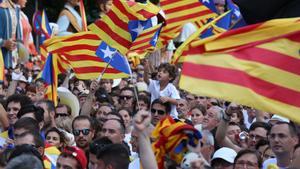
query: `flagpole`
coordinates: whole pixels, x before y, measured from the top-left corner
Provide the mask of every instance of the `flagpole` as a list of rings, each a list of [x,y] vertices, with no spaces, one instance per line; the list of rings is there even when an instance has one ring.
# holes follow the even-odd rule
[[[113,58],[117,52],[115,52],[112,56],[111,58],[110,56],[110,59],[106,66],[105,67],[102,71],[97,80],[97,82],[101,82],[100,81],[102,78],[106,70],[110,64]]]
[[[133,81],[133,74],[131,71],[130,75],[133,86],[134,91],[134,95],[135,95],[137,103],[136,103],[138,107],[138,110],[142,110],[141,109],[138,103],[139,102],[137,88],[136,82]]]

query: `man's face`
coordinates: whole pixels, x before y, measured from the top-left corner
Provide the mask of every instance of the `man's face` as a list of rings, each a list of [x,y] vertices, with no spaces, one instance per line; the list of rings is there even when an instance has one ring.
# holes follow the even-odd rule
[[[113,143],[122,143],[123,140],[125,136],[124,135],[121,131],[121,127],[119,122],[115,120],[107,120],[103,125],[101,132],[101,137],[106,137],[110,139]]]
[[[17,136],[19,137],[16,137],[15,141],[15,145],[20,145],[24,144],[35,145],[34,138],[32,135],[28,134],[24,135],[26,136],[21,137]]]
[[[101,159],[97,159],[96,155],[89,153],[89,167],[87,168],[92,169],[105,169],[105,164]]]
[[[138,135],[137,131],[133,130],[131,134],[130,144],[132,145],[132,151],[138,153]]]
[[[66,106],[60,106],[62,107],[57,107],[56,110],[56,117],[63,116],[63,117],[70,116],[69,114]]]
[[[107,79],[103,79],[102,81],[101,79],[100,86],[102,87],[109,93],[110,93],[112,89],[112,85],[111,81]]]
[[[180,99],[177,104],[176,107],[177,112],[181,114],[183,114],[183,116],[186,116],[189,110],[189,106],[188,105],[187,100],[183,99]]]
[[[249,131],[248,146],[248,148],[255,149],[255,147],[258,141],[262,139],[266,139],[267,137],[267,130],[265,130],[265,129],[261,127],[257,127],[257,128],[254,129],[256,130]]]
[[[136,105],[136,109],[140,108],[142,110],[146,110],[147,111],[149,109],[148,106],[144,101],[140,100],[136,103],[138,103],[138,105]]]
[[[219,124],[218,115],[220,113],[217,107],[214,106],[210,108],[207,111],[207,113],[205,117],[204,115],[203,125],[203,129],[211,130],[213,129]]]
[[[234,144],[237,144],[236,139],[236,137],[241,131],[240,127],[236,125],[229,125],[227,130],[226,135]]]
[[[207,105],[207,98],[203,96],[196,96],[194,97],[197,104],[200,104],[206,107]]]
[[[108,106],[101,106],[97,112],[96,115],[96,119],[100,119],[103,120],[107,119],[107,115],[112,112],[112,109]]]
[[[15,102],[11,101],[13,102],[9,102],[7,108],[7,115],[9,122],[9,124],[13,124],[18,120],[17,115],[17,114],[21,108],[21,104],[19,102]]]
[[[121,92],[120,97],[120,103],[123,107],[128,108],[132,108],[133,104],[133,95],[132,91],[128,90],[125,90]]]
[[[159,121],[167,116],[166,107],[163,105],[156,103],[152,105],[151,112],[151,122],[155,127],[156,125]]]
[[[272,128],[269,137],[270,145],[273,151],[276,155],[281,154],[291,153],[292,152],[295,145],[297,144],[298,140],[296,136],[292,136],[289,130],[289,128],[287,124],[275,124]]]
[[[89,121],[90,120],[84,119],[80,120],[76,120],[74,123],[73,133],[75,137],[75,141],[77,146],[83,149],[84,149],[88,148],[89,144],[92,140],[94,136],[94,132],[95,131],[91,130],[91,125]]]
[[[247,169],[248,168],[258,169],[259,168],[258,165],[258,160],[257,156],[253,154],[248,153],[246,154],[245,154],[239,157],[236,161],[235,165],[235,169],[244,169],[246,165]]]
[[[61,156],[57,159],[57,163],[56,168],[59,169],[77,169],[78,164],[79,165],[77,161],[76,160],[76,159],[69,157],[61,157]]]

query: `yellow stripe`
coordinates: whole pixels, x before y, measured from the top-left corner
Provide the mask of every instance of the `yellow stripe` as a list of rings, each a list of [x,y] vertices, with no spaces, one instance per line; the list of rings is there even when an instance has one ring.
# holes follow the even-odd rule
[[[188,76],[182,75],[180,79],[180,88],[188,91],[194,94],[208,96],[212,97],[219,98],[226,100],[253,107],[267,112],[274,113],[293,119],[293,121],[300,123],[300,108],[277,101],[271,99],[260,95],[247,88],[240,86],[229,84],[224,83],[205,80],[193,78]]]
[[[99,46],[101,41],[99,40],[92,40],[86,39],[82,39],[80,40],[64,42],[58,42],[51,45],[47,47],[47,51],[50,52],[54,51],[55,50],[64,48],[69,47],[71,47],[75,45],[86,45],[95,46]]]
[[[115,11],[113,12],[117,15],[115,16],[118,16],[122,21],[127,22],[129,21],[129,19],[126,15],[125,16],[123,12],[118,9],[118,8],[115,7],[111,9],[113,11]],[[103,21],[107,22],[106,21],[106,18],[110,18],[109,17],[105,15],[104,17],[103,15]]]
[[[89,29],[92,30],[97,33],[98,36],[107,41],[105,42],[112,47],[113,47],[119,50],[119,52],[123,55],[125,55],[127,53],[128,49],[123,46],[116,41],[112,38],[111,37],[111,36],[106,34],[105,32],[100,29],[94,24],[93,24],[89,26]]]
[[[297,75],[283,70],[253,61],[248,61],[235,58],[230,55],[226,54],[207,54],[203,55],[198,55],[188,56],[185,58],[185,62],[195,63],[196,64],[213,66],[217,67],[226,68],[233,70],[238,70],[246,73],[249,75],[274,84],[291,89],[299,92],[300,90],[299,85],[300,87],[300,76]]]
[[[266,23],[265,22],[262,26],[251,31],[226,37],[213,41],[209,42],[205,44],[207,51],[210,51],[224,49],[238,46],[267,39],[276,37],[288,34],[293,32],[300,31],[300,28],[299,23],[295,22],[295,19],[291,19],[289,20],[283,19],[283,21],[279,20],[272,21],[272,24]],[[272,25],[271,26],[266,26],[264,24],[268,25]],[[277,23],[277,25],[273,25],[275,23]]]
[[[292,41],[288,39],[284,38],[283,38],[271,42],[256,46],[259,48],[265,49],[280,53],[294,58],[300,59],[299,51],[300,49],[300,43],[298,42]]]
[[[80,49],[78,50],[74,50],[69,52],[65,52],[66,54],[74,56],[79,55],[86,55],[93,56],[97,57],[96,52],[92,50],[84,49]]]
[[[124,29],[120,27],[110,19],[106,14],[105,16],[106,16],[108,17],[105,17],[105,20],[103,16],[103,21],[105,21],[105,22],[110,29],[121,37],[128,40],[129,41],[131,41],[131,36],[129,32],[127,31],[129,30],[124,30]],[[104,40],[107,40],[105,39],[101,38]]]
[[[97,73],[75,73],[75,76],[79,79],[88,80],[93,79],[97,79],[99,76],[101,72]],[[118,74],[112,73],[104,73],[103,77],[101,78],[106,79],[112,79],[121,78],[125,78],[129,77],[129,75],[124,73],[116,73]]]
[[[169,24],[168,25],[170,28],[181,25],[181,26],[188,22],[193,22],[199,19],[199,17],[194,17],[196,18],[192,18],[181,21],[177,21]],[[204,15],[200,17],[200,19],[204,19],[211,18],[215,16],[214,14],[206,14],[208,15]]]
[[[179,1],[175,3],[173,3],[166,5],[161,6],[163,10],[167,10],[179,7],[186,6],[190,4],[192,4],[196,2],[200,4],[196,7],[199,7],[201,5],[199,1],[197,0],[182,0],[180,1]]]
[[[192,8],[179,11],[173,13],[167,14],[168,19],[172,19],[188,15],[193,14],[201,13],[203,11],[208,9],[204,6],[195,6],[193,7]],[[198,18],[199,20],[199,17]]]
[[[106,67],[107,63],[105,62],[90,61],[84,60],[86,61],[70,61],[70,63],[72,66],[73,67],[79,68],[86,67],[92,67],[90,66],[97,67]],[[108,67],[112,68],[111,66]]]
[[[149,18],[146,18],[142,15],[137,12],[140,12],[141,10],[145,10],[149,12],[149,13],[153,13],[155,14],[159,13],[160,9],[160,8],[153,4],[149,2],[145,3],[147,4],[139,3],[137,3],[133,6],[129,7],[126,3],[126,5],[124,5],[127,11],[129,11],[131,13],[140,20],[143,20],[144,21],[148,19]],[[121,2],[124,3],[126,2]]]

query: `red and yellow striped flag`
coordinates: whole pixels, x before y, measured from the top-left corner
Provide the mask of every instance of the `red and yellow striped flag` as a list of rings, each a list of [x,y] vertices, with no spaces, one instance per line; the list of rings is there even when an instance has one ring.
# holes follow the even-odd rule
[[[3,82],[4,80],[4,64],[2,52],[0,49],[0,82]]]
[[[88,26],[89,30],[95,33],[104,41],[110,46],[118,50],[122,55],[126,55],[130,48],[134,40],[131,34],[129,29],[129,25],[130,21],[146,21],[152,17],[157,15],[160,9],[156,6],[149,2],[145,3],[146,4],[122,0],[114,0],[113,5],[110,11],[104,16],[99,20],[92,24]],[[136,30],[137,32],[141,33],[140,30]],[[141,27],[137,28],[138,29]]]
[[[202,40],[192,43],[192,48],[190,48],[189,55],[185,58],[180,83],[180,88],[196,94],[219,98],[250,106],[265,111],[278,114],[300,123],[300,115],[296,112],[300,112],[300,75],[300,71],[299,67],[300,63],[300,18],[291,18],[289,19],[279,19],[234,30]]]
[[[194,23],[195,22],[199,22],[217,16],[217,14],[212,11],[204,5],[198,0],[161,0],[160,5],[164,12],[166,16],[166,23],[167,25],[162,29],[160,39],[161,45],[165,45],[169,40],[173,39],[178,36],[184,24],[190,22]]]
[[[100,74],[107,65],[108,64],[95,54],[98,47],[102,41],[96,34],[90,31],[82,32],[62,37],[55,37],[48,40],[44,42],[45,48],[48,52],[59,55],[59,63],[62,63],[58,67],[64,70],[63,66],[69,65],[74,72],[76,77],[80,79],[94,79],[98,78]],[[107,79],[122,78],[130,76],[117,70],[110,66],[108,66],[103,77]]]

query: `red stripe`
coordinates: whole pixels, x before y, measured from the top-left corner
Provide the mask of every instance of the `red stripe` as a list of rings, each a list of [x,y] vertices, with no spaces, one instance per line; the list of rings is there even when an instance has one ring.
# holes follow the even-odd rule
[[[300,60],[286,55],[265,49],[257,48],[253,47],[255,48],[247,48],[247,49],[234,52],[230,52],[229,54],[232,55],[237,58],[249,61],[253,61],[261,63],[287,71],[295,74],[300,75],[300,69],[299,64],[300,66]]]
[[[138,13],[142,15],[146,18],[150,18],[157,15],[156,13],[151,13],[153,12],[149,11],[143,9],[137,12]]]
[[[161,7],[171,4],[178,2],[180,1],[178,0],[162,0],[161,2],[160,0],[160,5]]]
[[[99,73],[100,76],[100,72],[102,72],[105,67],[89,66],[91,67],[73,67],[74,72],[77,74],[92,73]],[[107,68],[106,71],[106,73],[121,73],[121,72],[115,69],[111,68]]]
[[[198,13],[193,13],[188,15],[180,16],[182,17],[177,17],[172,19],[168,19],[167,22],[170,23],[174,23],[182,21],[189,20],[194,18],[201,19],[209,17],[205,15],[211,14],[211,11],[209,10],[204,10]]]
[[[51,52],[54,53],[61,53],[70,52],[70,51],[82,49],[82,50],[85,49],[93,51],[96,51],[98,47],[97,46],[93,46],[84,44],[77,44],[79,45],[68,46],[62,47]]]
[[[116,6],[117,9],[118,7],[119,11],[120,11],[130,19],[128,20],[138,20],[138,18],[129,12],[128,12],[124,6],[124,5],[121,1],[117,0],[115,0],[113,1],[115,6]]]
[[[138,39],[138,41],[136,41],[131,45],[133,46],[145,43],[148,43],[149,44],[152,38],[151,36],[150,38],[142,39]]]
[[[73,56],[75,55],[70,55],[64,54],[64,56],[68,59],[71,64],[73,63],[71,62],[79,61],[83,62],[88,61],[103,62],[104,62],[103,60],[96,56],[84,55],[84,54]],[[96,64],[98,64],[97,62]]]
[[[112,30],[111,29],[107,24],[103,22],[103,24],[99,28],[104,31],[107,35],[108,36],[114,39],[114,41],[115,41],[124,47],[128,49],[130,46],[131,42],[129,40],[125,39],[122,37],[117,33]]]
[[[119,27],[126,31],[128,31],[128,23],[125,22],[120,18],[119,17],[116,13],[112,12],[113,13],[109,13],[108,17],[112,20],[112,22],[118,26]],[[97,23],[97,25],[100,29],[102,24],[104,24],[101,22],[106,22],[106,20],[100,20],[99,26]]]
[[[165,14],[167,15],[177,12],[185,10],[190,10],[191,14],[193,12],[194,13],[196,13],[192,11],[194,10],[191,10],[191,8],[195,8],[195,7],[200,8],[205,5],[200,5],[202,4],[198,1],[199,2],[196,2],[182,6],[180,6],[168,9],[169,10],[164,10]]]
[[[247,88],[262,96],[275,100],[291,105],[295,106],[300,107],[300,99],[295,99],[300,97],[300,93],[284,87],[279,86],[263,80],[250,76],[242,71],[234,70],[226,68],[214,67],[216,66],[199,65],[191,63],[185,62],[183,69],[183,75],[185,75],[200,79],[214,81],[217,83],[224,83],[236,85]]]
[[[149,48],[149,51],[151,47],[154,47],[150,44],[144,44],[144,46],[141,46],[133,50],[148,50]]]
[[[100,38],[95,34],[85,34],[83,35],[77,36],[73,36],[70,38],[63,40],[61,41],[64,42],[73,41],[85,39],[94,40],[100,40]]]

